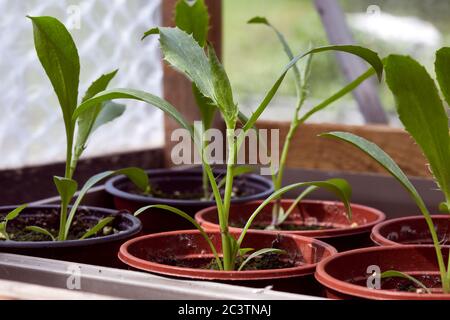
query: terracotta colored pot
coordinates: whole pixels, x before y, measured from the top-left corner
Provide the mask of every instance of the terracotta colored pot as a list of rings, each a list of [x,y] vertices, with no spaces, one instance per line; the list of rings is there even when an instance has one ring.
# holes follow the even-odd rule
[[[294,234],[317,238],[333,246],[339,251],[348,250],[372,245],[370,238],[370,231],[373,226],[385,219],[385,215],[380,211],[372,208],[352,203],[353,220],[349,221],[346,216],[343,204],[339,202],[325,201],[306,200],[301,202],[288,218],[284,225],[304,225],[304,222],[311,223],[322,226],[331,226],[333,229],[290,231],[276,231],[285,234]],[[243,226],[244,224],[257,207],[261,204],[261,201],[252,201],[254,202],[233,206],[230,210],[230,225]],[[198,212],[195,217],[198,222],[207,230],[219,230],[217,210],[216,207],[211,207]],[[272,217],[272,210],[273,204],[269,204],[265,208],[254,220],[253,225],[266,226],[270,224]],[[282,205],[284,209],[288,209],[295,200],[282,200]],[[231,230],[240,231],[240,228],[233,228]]]
[[[140,220],[129,214],[117,212],[118,211],[92,207],[80,207],[79,210],[84,210],[83,219],[92,219],[96,221],[108,216],[113,216],[117,217],[113,221],[113,227],[119,231],[118,233],[100,237],[89,238],[82,240],[52,241],[0,241],[0,252],[32,256],[46,258],[113,267],[124,266],[117,258],[117,253],[121,244],[139,233],[141,229],[141,225]],[[59,206],[47,205],[45,206],[32,206],[28,207],[21,213],[19,217],[33,219],[38,215],[44,218],[48,227],[59,228]],[[0,207],[0,213],[5,214],[16,207]],[[20,221],[16,220],[9,221],[7,226],[12,226]],[[74,223],[80,217],[75,215]]]
[[[412,216],[389,220],[375,226],[372,230],[371,238],[374,243],[378,245],[385,246],[395,245],[399,244],[404,245],[432,245],[433,243],[429,229],[425,219],[423,216]],[[441,243],[448,246],[450,237],[450,215],[433,215],[432,218],[439,240],[445,240]]]
[[[272,246],[275,240],[277,244],[277,248],[287,251],[290,257],[303,257],[305,264],[293,267],[281,269],[246,271],[220,271],[195,268],[201,262],[206,264],[212,260],[213,256],[207,243],[197,230],[168,232],[143,236],[128,241],[120,247],[119,257],[123,262],[134,268],[177,278],[206,280],[253,287],[263,288],[267,286],[273,286],[274,290],[319,295],[322,289],[315,280],[313,275],[317,262],[336,253],[334,248],[320,241],[305,237],[293,235],[279,235],[272,233],[257,231],[249,231],[243,243],[242,248],[252,248],[256,250]],[[162,257],[192,262],[191,267],[181,267],[159,262]],[[221,240],[219,232],[207,232],[220,254],[221,251]],[[234,234],[237,238],[238,234]]]
[[[445,294],[439,289],[433,289],[431,294],[393,290],[408,280],[396,278],[391,278],[387,283],[384,279],[381,285],[381,289],[376,289],[368,288],[367,283],[367,278],[374,271],[368,271],[369,266],[378,266],[381,272],[389,270],[394,270],[409,274],[415,277],[427,276],[431,279],[439,279],[439,275],[435,251],[432,246],[420,246],[399,246],[377,247],[358,249],[341,253],[322,261],[318,264],[315,276],[318,281],[326,287],[326,291],[327,297],[335,299],[363,298],[366,299],[419,300],[428,300],[441,299],[450,300],[450,294]],[[421,279],[427,286],[428,283]],[[368,283],[374,284],[373,280]],[[448,258],[446,253],[445,260]]]
[[[205,208],[215,205],[215,201],[168,199],[145,196],[125,191],[126,187],[130,185],[129,180],[123,176],[119,176],[113,178],[106,183],[106,191],[114,196],[115,207],[120,210],[126,210],[133,212],[145,206],[157,204],[163,204],[173,206],[184,211],[194,217],[195,213]],[[147,170],[152,186],[158,188],[168,194],[172,194],[175,192],[191,192],[202,187],[202,173],[198,170],[191,170],[185,171],[169,169]],[[164,210],[152,209],[139,216],[143,224],[143,233],[154,233],[168,231],[192,229],[193,225],[181,218]],[[271,181],[265,178],[255,174],[248,174],[235,179],[236,183],[245,196],[232,199],[232,203],[240,203],[267,198],[273,191],[273,186]],[[216,170],[215,173],[225,173],[225,171]]]

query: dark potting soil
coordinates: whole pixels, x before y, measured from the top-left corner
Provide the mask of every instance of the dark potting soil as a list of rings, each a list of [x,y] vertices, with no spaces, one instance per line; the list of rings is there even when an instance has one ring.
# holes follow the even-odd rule
[[[212,192],[210,191],[211,196],[209,199],[205,199],[203,189],[201,184],[197,185],[190,185],[189,188],[176,190],[163,190],[169,188],[162,188],[157,184],[153,184],[150,182],[152,186],[152,190],[150,194],[146,194],[141,191],[132,183],[127,181],[116,186],[121,190],[133,194],[144,196],[150,196],[155,198],[177,200],[183,200],[206,201],[215,200],[212,196]],[[232,198],[238,198],[248,196],[257,192],[250,188],[246,182],[245,177],[240,179],[235,179],[234,185],[232,191]],[[220,191],[223,195],[224,190],[223,187]]]
[[[282,269],[296,267],[304,264],[303,260],[295,258],[290,258],[283,255],[272,253],[268,253],[251,260],[247,263],[242,270],[244,271],[257,270],[265,270]],[[154,256],[148,260],[161,264],[179,267],[188,268],[208,270],[219,270],[218,264],[214,258],[207,257],[178,259],[173,257],[162,256],[154,257]],[[242,257],[237,259],[236,265],[239,266],[244,261],[246,257]]]
[[[314,224],[310,225],[300,224],[286,223],[284,223],[276,227],[272,230],[283,231],[304,231],[323,230],[327,230],[336,229],[332,226],[316,225]],[[258,223],[253,223],[251,227],[251,229],[262,230],[266,230],[268,226],[268,224]],[[238,223],[232,222],[231,221],[230,226],[238,228],[243,228],[245,225],[245,223]]]
[[[304,260],[302,256],[298,254],[288,254],[266,253],[251,260],[244,266],[243,271],[256,270],[267,270],[291,268],[304,265]],[[193,257],[184,258],[175,257],[169,254],[159,254],[149,253],[147,257],[148,260],[156,263],[180,267],[208,270],[219,270],[217,262],[215,258],[210,256],[206,257],[197,256]],[[272,241],[271,248],[280,248],[280,244],[281,238],[278,236]],[[248,256],[248,255],[236,258],[236,265],[239,266]]]
[[[410,280],[396,277],[390,277],[392,278],[381,279],[381,289],[386,290],[392,290],[402,292],[407,292],[428,294],[425,290]],[[432,292],[442,292],[442,284],[439,275],[416,275],[413,277],[423,284]],[[356,284],[362,286],[366,286],[366,279],[360,280],[348,281],[349,283]]]
[[[59,218],[60,214],[59,209],[42,209],[38,211],[37,210],[32,214],[23,213],[13,220],[8,222],[7,227],[7,232],[11,241],[21,241],[19,242],[30,241],[36,242],[41,241],[51,241],[50,237],[43,234],[25,229],[28,226],[36,226],[47,229],[54,237],[57,237],[59,228]],[[79,209],[75,216],[68,235],[68,240],[76,240],[83,236],[86,232],[97,224],[101,219],[94,216],[89,210],[83,209]],[[96,236],[105,236],[119,232],[114,225],[114,219],[110,224],[98,232]],[[4,217],[4,215],[8,213],[0,213],[0,217]]]

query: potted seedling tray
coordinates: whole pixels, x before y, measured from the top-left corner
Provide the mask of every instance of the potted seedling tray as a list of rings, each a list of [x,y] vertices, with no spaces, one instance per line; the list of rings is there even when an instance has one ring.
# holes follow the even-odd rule
[[[286,212],[294,205],[292,213],[289,216],[276,230],[276,232],[287,234],[296,234],[319,239],[333,246],[339,251],[348,250],[372,245],[370,238],[370,231],[376,224],[382,222],[385,218],[384,213],[376,209],[361,205],[351,204],[352,210],[352,220],[347,219],[344,205],[340,202],[312,200],[305,200],[295,205],[294,200],[281,200],[281,206]],[[230,222],[232,226],[231,230],[237,231],[241,230],[250,215],[261,203],[260,201],[254,201],[238,206],[233,206],[230,211]],[[206,230],[219,230],[217,218],[217,207],[212,207],[202,210],[196,214],[196,219]],[[272,220],[272,212],[274,204],[272,203],[264,208],[263,212],[256,218],[251,227],[252,229],[265,230],[270,224]]]
[[[209,282],[183,281],[156,276],[146,273],[82,264],[9,254],[0,254],[0,279],[5,279],[56,288],[66,289],[69,281],[73,288],[77,286],[77,276],[79,276],[79,290],[88,293],[127,299],[165,299],[188,300],[200,299],[204,300],[215,299],[267,300],[288,299],[318,299],[314,297],[277,292],[266,288],[248,288]]]

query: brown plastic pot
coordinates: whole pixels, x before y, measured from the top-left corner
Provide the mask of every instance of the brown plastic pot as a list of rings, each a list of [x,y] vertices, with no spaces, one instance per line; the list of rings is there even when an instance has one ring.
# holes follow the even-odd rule
[[[120,260],[134,268],[158,274],[184,279],[195,279],[213,281],[246,286],[262,288],[273,285],[274,290],[317,295],[321,294],[322,288],[315,280],[313,276],[317,262],[336,253],[335,249],[329,245],[315,239],[293,235],[279,235],[272,233],[257,231],[249,231],[242,244],[242,248],[252,248],[256,250],[272,246],[277,239],[277,248],[283,249],[292,257],[303,257],[305,264],[285,269],[238,271],[220,271],[195,268],[196,262],[210,262],[213,258],[208,244],[197,230],[187,230],[147,235],[130,240],[121,246],[119,253]],[[171,258],[190,262],[192,267],[181,267],[154,261],[160,261],[161,257]],[[221,251],[221,240],[219,232],[207,232],[220,254]],[[237,239],[238,234],[233,234]]]
[[[160,204],[173,206],[181,210],[194,217],[195,213],[205,208],[215,205],[215,201],[171,199],[160,198],[136,194],[126,191],[126,187],[130,185],[130,181],[125,176],[119,176],[111,179],[106,183],[106,191],[113,196],[116,209],[133,212],[145,206]],[[198,170],[188,170],[156,169],[147,171],[152,185],[169,194],[176,192],[191,192],[202,187],[202,171]],[[168,231],[192,229],[193,227],[191,223],[175,215],[171,214],[164,210],[155,209],[150,209],[138,217],[142,221],[144,233],[155,233]],[[240,190],[245,196],[232,199],[232,203],[242,203],[259,199],[266,199],[273,191],[273,185],[270,180],[255,174],[250,174],[235,178],[235,184],[239,186]],[[215,170],[215,174],[225,174],[224,170]]]
[[[368,271],[368,267],[373,266],[378,266],[381,272],[389,270],[394,270],[409,274],[415,277],[426,276],[435,278],[439,277],[436,255],[434,247],[425,245],[421,246],[398,246],[364,248],[340,253],[334,256],[324,260],[319,263],[315,274],[316,279],[326,288],[326,297],[334,299],[353,299],[357,298],[383,300],[450,300],[450,294],[445,294],[439,289],[432,289],[432,294],[428,294],[411,292],[406,292],[395,290],[397,281],[406,281],[391,277],[389,287],[383,281],[380,289],[369,288],[366,283],[368,277],[372,271]],[[445,262],[447,258],[447,253],[445,253]]]
[[[276,231],[283,234],[293,234],[316,238],[325,242],[333,246],[339,251],[347,250],[364,247],[372,245],[370,238],[370,231],[373,226],[385,219],[385,214],[376,209],[356,204],[352,204],[353,219],[350,222],[347,218],[343,204],[338,202],[328,201],[305,200],[301,202],[288,218],[285,224],[304,225],[305,221],[323,226],[330,226],[334,229],[314,230],[288,231]],[[252,202],[231,207],[229,219],[231,225],[243,225],[254,211],[261,204],[261,200]],[[216,207],[211,207],[198,212],[195,217],[198,222],[207,230],[219,230],[217,210]],[[272,217],[272,210],[273,204],[269,204],[263,210],[255,219],[252,225],[266,226],[270,224]],[[281,204],[285,210],[289,208],[294,200],[282,200]],[[243,229],[237,228],[230,228],[235,231],[240,231]]]
[[[433,243],[429,229],[425,219],[423,216],[411,216],[386,221],[375,226],[372,230],[371,238],[374,243],[381,246],[399,245],[432,245]],[[450,216],[446,215],[433,215],[432,218],[439,240],[446,240],[442,243],[447,246],[450,238]]]
[[[139,233],[141,229],[141,225],[140,220],[129,214],[101,208],[91,207],[81,207],[78,209],[88,212],[83,215],[83,219],[92,219],[96,221],[109,216],[116,216],[111,225],[120,232],[100,237],[95,237],[82,240],[52,241],[0,241],[0,252],[24,255],[82,263],[112,267],[123,267],[123,264],[117,258],[117,253],[121,244]],[[53,205],[47,205],[45,206],[31,206],[26,208],[20,215],[21,218],[28,218],[33,219],[38,214],[45,219],[48,228],[59,228],[59,206]],[[0,207],[0,213],[5,214],[16,208],[12,206]],[[18,223],[17,219],[8,222],[8,226]],[[80,216],[76,215],[74,221],[75,223]]]

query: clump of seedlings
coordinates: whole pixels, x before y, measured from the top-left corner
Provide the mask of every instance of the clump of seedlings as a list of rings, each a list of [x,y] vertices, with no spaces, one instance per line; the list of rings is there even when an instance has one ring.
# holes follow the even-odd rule
[[[278,168],[272,168],[272,179],[275,191],[277,191],[281,189],[287,159],[293,137],[302,125],[313,115],[329,106],[334,102],[353,90],[367,79],[377,74],[379,80],[381,81],[383,67],[381,62],[376,55],[364,57],[374,66],[359,77],[331,96],[302,114],[303,109],[309,93],[309,81],[311,73],[313,56],[312,54],[307,57],[302,69],[296,65],[292,66],[297,99],[295,108],[288,132],[284,141]],[[303,199],[319,188],[316,186],[310,186],[301,193],[299,195],[287,210],[285,211],[281,205],[281,197],[277,198],[272,209],[272,221],[265,229],[274,230],[284,228],[282,225]],[[273,25],[269,22],[267,18],[258,16],[253,18],[248,21],[249,24],[261,24],[270,28],[276,35],[283,48],[285,53],[290,60],[294,59],[294,54],[288,42],[283,34]],[[352,46],[348,46],[349,50],[345,50],[345,46],[341,46],[336,50],[349,52],[355,54]],[[309,226],[305,225],[305,229],[315,228],[319,229],[321,227],[313,225]],[[350,220],[352,216],[347,216]]]
[[[88,110],[73,116],[78,103],[80,64],[77,48],[70,34],[63,24],[55,18],[47,16],[40,17],[27,17],[32,20],[33,27],[35,48],[39,59],[52,85],[59,102],[63,117],[66,139],[66,151],[65,172],[64,176],[54,176],[54,182],[61,199],[59,221],[59,228],[55,230],[49,230],[41,226],[30,225],[25,227],[25,231],[42,234],[44,240],[64,241],[69,238],[70,229],[79,210],[79,205],[90,188],[102,180],[116,174],[124,174],[145,193],[149,191],[148,178],[145,172],[137,168],[127,168],[115,171],[109,171],[97,174],[90,178],[80,190],[74,203],[70,206],[71,201],[78,189],[78,184],[73,178],[78,161],[86,147],[89,138],[96,129],[122,115],[126,106],[109,101],[105,101],[94,105]],[[98,93],[106,89],[109,83],[117,73],[116,69],[115,71],[101,76],[90,85],[81,101],[86,101]],[[6,240],[12,239],[13,235],[7,233],[7,223],[18,217],[20,212],[24,210],[25,205],[16,209],[4,217],[0,228],[0,232]],[[113,221],[114,217],[106,217],[84,232],[79,239],[84,239],[95,235]]]
[[[450,213],[450,140],[447,110],[443,103],[436,83],[423,66],[409,56],[391,55],[385,60],[386,81],[395,98],[397,111],[401,121],[407,131],[421,149],[428,162],[429,169],[444,197],[445,201],[439,205],[443,212]],[[325,136],[338,139],[354,145],[372,158],[385,168],[406,190],[417,205],[424,217],[428,226],[436,253],[437,261],[440,273],[440,280],[444,293],[450,293],[450,257],[446,265],[443,257],[441,241],[438,236],[430,214],[422,198],[404,173],[391,157],[375,144],[353,134],[342,132],[333,132],[323,135]],[[446,102],[450,104],[450,48],[442,48],[436,52],[435,69],[440,90]],[[393,270],[389,270],[380,275],[384,278],[397,277],[409,280],[422,292],[431,292],[419,280],[407,274]]]
[[[137,90],[129,89],[118,89],[106,90],[83,102],[74,113],[74,118],[102,102],[114,99],[132,99],[146,102],[162,110],[169,115],[188,131],[202,159],[203,169],[206,173],[217,207],[221,238],[222,252],[218,252],[205,230],[191,217],[180,209],[166,205],[153,205],[142,208],[134,214],[138,215],[152,208],[163,209],[178,215],[191,222],[199,231],[207,242],[214,256],[214,262],[218,270],[230,271],[235,270],[243,270],[249,261],[266,254],[282,254],[285,252],[275,248],[268,248],[257,250],[242,247],[243,240],[257,215],[270,203],[285,193],[296,188],[307,188],[313,186],[327,189],[335,193],[343,202],[349,214],[351,213],[349,201],[351,190],[347,182],[341,179],[333,179],[325,181],[301,182],[281,188],[270,196],[254,211],[237,239],[229,231],[229,216],[238,151],[241,147],[246,135],[250,130],[254,130],[255,123],[272,100],[290,69],[300,60],[316,53],[331,51],[340,51],[349,53],[359,56],[369,63],[378,71],[382,70],[382,65],[376,53],[368,49],[357,46],[332,46],[315,48],[292,58],[289,64],[285,67],[256,110],[247,120],[242,116],[235,100],[230,82],[223,66],[216,55],[213,47],[208,43],[204,48],[193,35],[176,27],[159,27],[150,29],[144,36],[158,35],[165,61],[170,65],[185,75],[195,85],[202,99],[206,99],[216,112],[220,114],[226,125],[226,138],[228,155],[226,173],[223,193],[219,189],[219,185],[207,160],[203,132],[198,130],[185,120],[175,107],[168,102],[152,94]],[[243,130],[237,130],[239,121]]]

